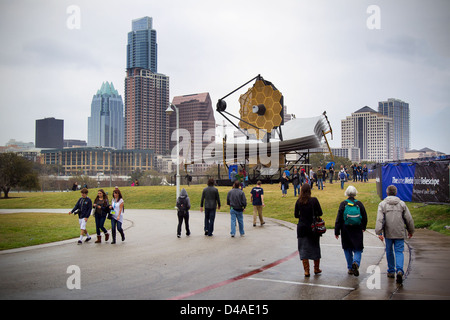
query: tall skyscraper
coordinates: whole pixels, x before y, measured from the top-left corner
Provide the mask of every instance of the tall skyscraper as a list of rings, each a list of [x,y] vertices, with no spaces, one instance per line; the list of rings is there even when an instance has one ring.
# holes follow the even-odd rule
[[[199,94],[193,94],[174,97],[172,102],[179,110],[179,125],[180,129],[185,129],[190,132],[191,140],[191,158],[193,158],[194,152],[203,152],[204,148],[208,146],[212,142],[216,139],[207,140],[210,138],[208,136],[206,141],[202,141],[206,130],[213,129],[215,133],[215,125],[216,125],[212,103],[209,93],[201,93]],[[174,112],[170,117],[170,139],[176,127],[176,115]],[[171,151],[176,145],[176,141],[170,140],[170,147]],[[196,144],[198,149],[202,146],[200,151],[195,149]]]
[[[410,149],[410,117],[409,104],[401,100],[392,98],[385,101],[380,101],[378,105],[378,111],[383,115],[391,117],[393,120],[394,150],[394,160],[400,160],[405,159],[405,152]]]
[[[64,134],[64,120],[56,119],[52,117],[36,120],[35,137],[35,144],[36,148],[50,148],[61,149],[63,148]]]
[[[132,31],[128,33],[127,56],[127,74],[125,80],[125,149],[152,149],[157,154],[169,154],[169,118],[165,111],[169,104],[169,77],[162,74],[157,73],[157,55],[156,32],[152,27],[152,18],[148,17],[132,20]]]
[[[148,69],[157,74],[157,38],[156,31],[152,27],[152,17],[143,17],[143,18],[132,20],[132,31],[128,33],[127,56],[127,69],[136,68]]]
[[[347,148],[356,147],[360,148],[360,157],[361,161],[370,161],[381,162],[393,160],[393,119],[378,112],[366,106],[353,113],[345,119],[341,121],[342,148]]]
[[[93,97],[91,105],[91,115],[88,119],[88,146],[97,147],[111,147],[117,149],[123,149],[124,145],[124,127],[123,104],[122,98],[114,87],[112,83],[104,82],[101,87]]]

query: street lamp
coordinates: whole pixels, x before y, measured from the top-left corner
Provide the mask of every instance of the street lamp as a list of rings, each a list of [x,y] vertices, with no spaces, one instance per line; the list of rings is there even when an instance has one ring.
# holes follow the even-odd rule
[[[179,151],[180,153],[179,146],[179,111],[177,107],[173,104],[171,103],[165,111],[169,117],[175,110],[176,112],[176,125],[177,145],[176,143],[177,151],[177,164],[176,185],[176,193],[177,201],[180,193],[180,177],[179,168],[180,162]]]

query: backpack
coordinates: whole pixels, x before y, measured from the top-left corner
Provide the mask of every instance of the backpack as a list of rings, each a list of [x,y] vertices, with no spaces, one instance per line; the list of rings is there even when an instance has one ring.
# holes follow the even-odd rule
[[[343,215],[344,219],[344,224],[347,225],[352,226],[356,226],[361,225],[362,221],[362,215],[361,217],[360,207],[356,205],[357,200],[355,200],[355,202],[350,201],[352,200],[346,199],[347,203],[345,207]]]
[[[184,213],[186,213],[188,211],[187,206],[187,198],[185,197],[179,197],[177,203],[177,207],[179,212]]]
[[[345,180],[346,175],[345,172],[341,171],[339,174],[339,178],[342,180]]]

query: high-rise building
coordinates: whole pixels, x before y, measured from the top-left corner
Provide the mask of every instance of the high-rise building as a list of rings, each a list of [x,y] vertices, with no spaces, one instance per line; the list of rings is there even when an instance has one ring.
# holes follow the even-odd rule
[[[165,111],[169,104],[169,77],[165,75],[157,73],[157,55],[156,32],[152,27],[152,18],[148,17],[132,20],[132,31],[128,33],[127,56],[127,72],[125,82],[125,149],[152,149],[157,154],[167,154],[169,150],[169,118]]]
[[[124,126],[123,105],[122,98],[114,87],[112,83],[104,82],[101,87],[93,97],[91,105],[91,115],[88,119],[88,146],[93,147],[111,147],[117,149],[123,149],[124,143]]]
[[[410,149],[410,117],[409,104],[401,100],[392,98],[385,101],[380,101],[378,104],[378,112],[393,119],[394,151],[393,156],[394,160],[400,160],[405,159],[405,152]]]
[[[393,160],[393,119],[378,112],[366,106],[352,113],[352,115],[341,121],[342,148],[347,148],[356,147],[360,149],[360,157],[361,161],[370,161],[381,162]]]
[[[166,75],[152,73],[150,70],[135,68],[127,70],[127,76],[125,80],[125,131],[126,149],[152,149],[158,154],[167,154],[169,151],[169,118],[165,111],[169,104],[169,79]]]
[[[53,117],[49,117],[51,118],[47,118],[36,120],[35,143],[36,148],[63,148],[64,134],[64,120],[56,119]]]
[[[210,143],[215,141],[215,125],[216,125],[212,103],[209,93],[201,93],[199,94],[193,94],[174,97],[172,103],[179,109],[179,125],[180,129],[185,129],[189,132],[191,140],[191,159],[195,152],[202,152]],[[176,115],[174,112],[170,117],[170,136],[171,138],[176,128]],[[204,137],[205,132],[211,129],[214,134],[214,137]],[[171,139],[170,146],[171,151],[175,147],[177,142]]]
[[[153,29],[152,24],[152,17],[144,17],[138,19],[132,20],[132,31],[128,33],[127,54],[127,69],[136,68],[148,69],[157,74],[157,41],[156,30]]]

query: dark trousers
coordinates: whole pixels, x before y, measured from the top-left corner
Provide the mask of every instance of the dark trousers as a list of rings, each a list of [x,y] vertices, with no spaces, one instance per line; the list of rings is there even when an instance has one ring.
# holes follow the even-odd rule
[[[190,235],[189,222],[189,212],[182,212],[178,211],[178,220],[177,235],[181,235],[181,229],[183,221],[184,218],[186,233],[186,235]]]
[[[111,219],[112,235],[113,241],[117,240],[116,239],[116,226],[117,228],[117,229],[121,235],[123,241],[125,237],[124,234],[122,227],[122,222],[118,221],[113,218]]]
[[[105,220],[106,220],[106,216],[103,216],[99,214],[95,214],[96,232],[99,237],[101,234],[100,230],[104,232],[104,234],[107,234],[107,230],[104,226]]]
[[[208,232],[208,236],[211,236],[213,232],[214,228],[214,222],[216,214],[216,209],[211,209],[205,208],[205,214],[204,229],[205,233]]]

